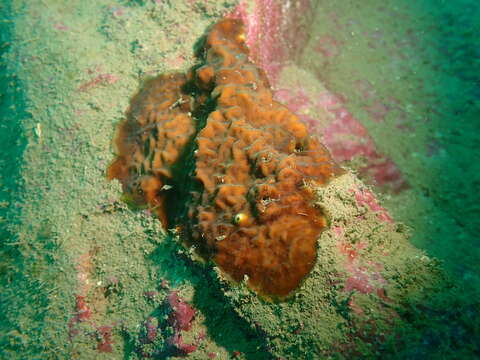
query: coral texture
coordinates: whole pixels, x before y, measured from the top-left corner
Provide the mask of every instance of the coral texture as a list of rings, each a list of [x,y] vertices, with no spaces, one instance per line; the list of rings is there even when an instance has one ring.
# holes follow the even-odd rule
[[[166,219],[161,190],[167,178],[177,187],[171,170],[191,136],[197,148],[192,156],[195,167],[191,182],[193,191],[183,228],[189,244],[194,245],[202,255],[213,260],[229,277],[236,281],[247,279],[251,288],[263,295],[276,298],[284,298],[296,288],[313,267],[316,259],[316,240],[326,225],[326,219],[321,209],[314,206],[313,186],[321,185],[342,172],[317,138],[308,134],[306,126],[284,106],[273,99],[269,84],[264,72],[249,61],[242,23],[238,20],[227,19],[216,24],[207,36],[201,57],[202,62],[189,73],[186,87],[182,75],[161,76],[147,85],[146,89],[134,98],[126,120],[121,126],[117,142],[119,156],[110,169],[109,176],[120,179],[127,190],[141,189],[142,200],[158,208],[160,217]],[[193,138],[193,123],[189,110],[195,114],[197,133]],[[188,88],[195,97],[194,102],[181,92]],[[154,128],[162,136],[152,136],[150,127]],[[175,126],[171,132],[166,132],[165,127]]]
[[[108,170],[107,177],[111,179],[116,178],[122,183],[124,191],[137,203],[148,203],[154,208],[163,224],[167,225],[167,218],[163,204],[165,196],[166,182],[172,178],[172,167],[177,161],[195,129],[190,113],[190,97],[182,93],[181,89],[186,80],[184,74],[172,74],[160,76],[147,82],[142,90],[133,98],[125,120],[118,127],[115,143],[118,156]]]
[[[326,222],[321,210],[312,205],[313,198],[310,185],[323,184],[340,171],[316,137],[309,136],[305,125],[283,105],[273,100],[271,91],[263,71],[249,62],[241,22],[233,20],[226,20],[217,24],[209,33],[205,47],[206,64],[195,71],[199,87],[206,89],[213,88],[211,96],[217,99],[216,109],[209,115],[206,125],[197,135],[198,149],[196,156],[196,177],[203,183],[204,190],[198,205],[194,201],[190,216],[198,219],[198,226],[193,236],[213,254],[215,262],[235,280],[240,282],[247,274],[251,286],[259,292],[284,297],[293,290],[310,270],[316,259],[316,241]]]

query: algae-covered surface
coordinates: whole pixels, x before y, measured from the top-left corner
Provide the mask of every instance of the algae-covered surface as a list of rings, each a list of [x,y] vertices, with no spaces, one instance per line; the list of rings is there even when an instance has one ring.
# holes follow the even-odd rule
[[[406,179],[406,189],[396,194],[386,191],[384,200],[396,220],[406,223],[415,229],[411,241],[443,261],[445,266],[473,292],[480,284],[479,262],[480,256],[478,244],[473,240],[479,232],[478,205],[479,163],[473,159],[479,148],[478,133],[480,124],[479,115],[478,39],[480,8],[477,2],[467,0],[438,2],[426,0],[412,2],[382,1],[359,2],[347,0],[318,2],[311,31],[312,35],[303,54],[298,58],[297,65],[313,74],[331,91],[347,99],[349,109],[367,129],[381,152],[392,158]]]
[[[311,40],[289,74],[282,74],[282,84],[291,84],[296,70],[321,73],[321,78],[308,77],[313,88],[326,87],[350,99],[351,111],[360,119],[381,150],[394,159],[410,185],[400,193],[383,192],[383,207],[371,199],[374,193],[350,172],[316,191],[318,204],[329,216],[329,229],[320,236],[317,265],[299,290],[287,302],[273,303],[259,298],[242,283],[233,287],[214,266],[200,263],[191,251],[183,247],[174,229],[164,229],[149,209],[134,209],[123,202],[120,183],[106,181],[105,172],[114,157],[112,140],[131,98],[147,77],[173,71],[184,71],[194,64],[193,47],[205,30],[237,5],[235,1],[89,1],[4,1],[0,6],[0,147],[0,223],[1,227],[0,358],[30,359],[124,359],[188,357],[194,359],[449,358],[473,358],[480,355],[478,310],[479,258],[475,235],[478,231],[478,162],[471,158],[478,145],[478,73],[478,46],[474,48],[476,23],[469,23],[479,8],[465,1],[465,11],[451,5],[427,8],[427,2],[419,2],[416,8],[371,1],[365,6],[346,1],[316,2]],[[171,305],[173,292],[196,310],[190,329],[179,340],[169,319],[177,310]],[[339,38],[322,40],[323,52],[315,52],[315,38],[333,31]],[[179,343],[195,345],[195,351],[179,351]],[[360,94],[370,91],[375,93],[367,99]],[[356,35],[369,32],[369,40]],[[442,56],[453,60],[442,63]]]
[[[194,267],[187,267],[172,239],[165,240],[165,233],[156,220],[146,212],[133,212],[120,202],[121,192],[118,182],[106,182],[105,171],[113,156],[112,141],[115,128],[144,75],[188,66],[194,43],[207,26],[218,18],[228,4],[207,3],[194,7],[165,4],[116,3],[92,1],[93,2],[17,2],[3,4],[2,13],[6,15],[3,26],[10,34],[1,40],[7,51],[4,59],[8,89],[4,102],[7,130],[1,134],[10,137],[7,150],[14,154],[4,157],[8,167],[2,178],[6,198],[4,206],[12,210],[8,215],[10,240],[5,241],[5,254],[12,257],[2,262],[5,283],[1,298],[8,303],[8,312],[2,312],[2,353],[33,358],[39,354],[46,358],[111,358],[112,354],[97,352],[96,327],[113,326],[113,351],[121,358],[135,351],[136,345],[129,335],[138,337],[144,320],[159,308],[165,295],[160,293],[152,298],[143,295],[147,292],[157,290],[162,278],[188,298],[196,281],[209,302],[195,305],[208,315],[209,337],[215,338],[215,344],[204,349],[224,356],[229,351],[254,351],[262,345],[252,337],[241,321],[225,310],[225,305],[212,294],[208,295],[211,288]],[[74,340],[69,324],[75,327],[75,296],[91,290],[101,293],[90,306],[94,312],[92,324],[83,326]],[[195,13],[195,21],[188,20]]]

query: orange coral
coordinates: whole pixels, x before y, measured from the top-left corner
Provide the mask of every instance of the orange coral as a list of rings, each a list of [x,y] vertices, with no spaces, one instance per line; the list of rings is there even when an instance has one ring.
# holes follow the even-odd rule
[[[138,203],[148,203],[154,207],[163,224],[167,225],[167,218],[163,204],[165,197],[164,186],[172,177],[172,167],[179,159],[185,147],[195,130],[190,113],[190,106],[191,98],[180,91],[186,80],[184,74],[173,74],[160,76],[147,82],[142,90],[133,98],[125,120],[119,125],[115,142],[117,157],[108,170],[107,175],[109,179],[117,178],[122,183],[124,191],[134,200]]]
[[[283,298],[295,289],[312,268],[316,259],[316,240],[326,225],[326,220],[321,210],[313,205],[312,184],[321,185],[342,171],[332,160],[329,154],[316,137],[309,136],[305,125],[283,105],[272,99],[272,94],[264,72],[249,61],[241,21],[228,19],[220,22],[212,28],[205,42],[203,62],[188,74],[190,88],[195,89],[194,110],[198,127],[206,123],[193,138],[196,145],[194,178],[202,185],[192,193],[185,228],[190,231],[188,243],[195,245],[204,256],[211,259],[236,282],[248,277],[248,284],[259,293],[270,297]],[[143,200],[161,208],[163,199],[161,189],[167,178],[175,182],[170,170],[193,133],[192,118],[188,115],[190,99],[180,91],[185,81],[181,74],[168,77],[163,76],[147,85],[146,89],[134,98],[126,120],[121,126],[117,142],[119,156],[110,169],[110,177],[119,178],[127,189],[138,188],[143,190]],[[172,136],[153,136],[148,128],[154,123],[159,134],[175,124],[175,136],[182,141],[171,142]],[[158,213],[165,222],[164,209]],[[183,104],[175,107],[177,97]],[[149,159],[163,159],[156,162]]]
[[[211,96],[217,98],[216,110],[209,115],[205,126],[197,135],[198,151],[196,155],[196,177],[205,187],[198,204],[193,202],[190,213],[193,219],[198,219],[194,240],[207,249],[219,267],[235,280],[240,281],[247,275],[250,286],[262,294],[283,297],[291,292],[311,269],[316,259],[316,241],[326,222],[321,210],[312,205],[313,198],[309,184],[323,184],[340,171],[317,138],[309,136],[305,125],[284,106],[274,100],[264,73],[249,62],[245,44],[242,24],[235,20],[225,20],[212,27],[206,42],[206,64],[195,72],[200,89],[214,87]]]

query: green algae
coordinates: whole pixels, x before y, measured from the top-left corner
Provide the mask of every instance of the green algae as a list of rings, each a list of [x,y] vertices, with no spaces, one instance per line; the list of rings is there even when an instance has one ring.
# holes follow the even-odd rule
[[[8,73],[21,79],[20,88],[27,100],[22,110],[29,115],[21,116],[9,110],[9,114],[18,128],[18,142],[25,133],[27,145],[20,162],[12,162],[20,172],[24,190],[16,200],[22,207],[11,243],[17,249],[20,268],[5,260],[17,273],[10,276],[10,290],[3,291],[9,311],[2,326],[10,327],[2,338],[1,356],[37,358],[136,358],[140,329],[148,316],[157,312],[166,293],[158,288],[162,280],[168,280],[172,288],[193,290],[192,285],[206,281],[178,256],[179,248],[166,234],[157,221],[145,212],[134,212],[117,201],[122,196],[119,184],[106,182],[105,171],[113,157],[111,143],[116,123],[122,118],[130,97],[144,76],[178,66],[188,67],[190,60],[182,54],[190,54],[198,35],[225,10],[225,6],[208,1],[177,43],[178,33],[174,39],[166,24],[176,27],[190,12],[184,3],[182,12],[169,3],[140,5],[120,2],[113,6],[111,2],[70,2],[67,9],[64,2],[15,2],[8,11],[15,22],[9,41],[16,45],[5,53],[5,60],[10,66]],[[209,292],[194,305],[211,315],[210,305],[223,317],[209,318],[210,327],[203,351],[195,356],[199,358],[209,349],[225,359],[234,350],[253,354],[261,344],[257,340],[245,341],[249,331],[231,311],[225,310],[219,299]],[[72,337],[69,326],[75,314],[75,296],[80,291],[77,278],[79,258],[86,253],[94,254],[88,281],[92,292],[101,294],[100,301],[92,305],[97,325],[86,323],[74,324],[78,333]],[[96,326],[113,326],[113,354],[97,352],[98,339]],[[143,293],[157,289],[159,294],[155,301],[148,299]],[[123,16],[114,11],[123,8]],[[228,335],[221,339],[221,332]]]
[[[444,266],[462,283],[472,296],[478,296],[480,275],[478,265],[480,254],[477,247],[472,246],[472,240],[478,232],[478,162],[473,161],[472,155],[478,147],[476,136],[478,128],[478,66],[472,53],[478,46],[478,39],[473,36],[479,25],[474,19],[480,10],[473,2],[465,0],[441,4],[428,0],[413,2],[388,1],[361,3],[349,0],[317,2],[313,21],[309,30],[310,40],[295,62],[297,66],[315,76],[332,92],[343,95],[348,100],[348,108],[372,136],[379,151],[394,160],[409,184],[409,188],[397,194],[382,189],[384,202],[396,220],[403,222],[415,229],[411,239],[413,243],[444,262]],[[333,56],[324,56],[316,50],[321,38],[329,40],[325,46]]]

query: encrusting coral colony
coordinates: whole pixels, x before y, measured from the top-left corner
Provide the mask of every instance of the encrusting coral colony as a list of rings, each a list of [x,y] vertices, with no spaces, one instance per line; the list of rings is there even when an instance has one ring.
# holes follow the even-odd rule
[[[249,60],[241,20],[224,19],[212,27],[200,52],[200,63],[187,74],[162,75],[149,81],[133,99],[125,120],[120,125],[116,140],[117,158],[109,168],[108,177],[120,179],[126,193],[136,201],[146,203],[155,209],[164,226],[179,225],[186,242],[197,249],[205,258],[213,260],[227,276],[236,281],[247,279],[250,287],[265,297],[282,299],[295,290],[312,268],[316,259],[317,239],[327,224],[325,215],[320,208],[314,206],[313,186],[322,185],[343,172],[317,138],[308,134],[306,126],[283,105],[272,99],[272,92],[265,74]],[[179,211],[178,202],[187,204]]]

